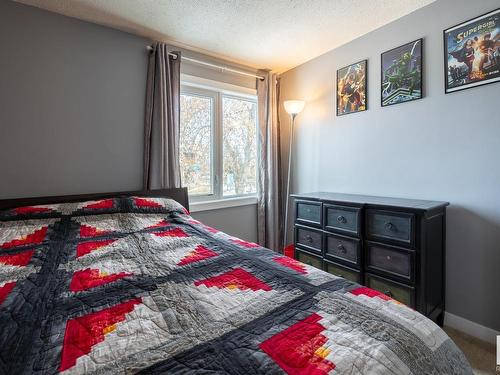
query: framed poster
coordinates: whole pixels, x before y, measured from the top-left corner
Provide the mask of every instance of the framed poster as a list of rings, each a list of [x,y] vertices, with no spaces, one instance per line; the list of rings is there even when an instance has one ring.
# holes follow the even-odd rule
[[[367,109],[367,60],[361,61],[337,70],[337,116],[364,111]]]
[[[488,13],[444,30],[443,34],[444,42],[445,93],[448,93],[486,84],[500,81],[500,8]]]
[[[420,99],[423,97],[422,86],[422,53],[423,39],[419,39],[387,51],[381,54],[381,107]]]

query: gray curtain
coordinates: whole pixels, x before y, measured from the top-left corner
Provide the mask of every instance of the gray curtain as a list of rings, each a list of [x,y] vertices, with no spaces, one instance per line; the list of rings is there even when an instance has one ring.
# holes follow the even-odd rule
[[[259,133],[258,137],[259,147],[259,157],[258,164],[259,170],[258,193],[258,244],[279,252],[283,251],[283,229],[281,167],[280,126],[278,106],[279,100],[279,79],[276,74],[265,71],[259,71],[258,75],[265,76],[264,80],[257,79]]]
[[[161,188],[173,188],[181,186],[181,180],[179,158],[179,147],[180,125],[179,121],[180,103],[180,70],[181,56],[180,52],[173,52],[165,43],[155,43],[150,53],[147,80],[146,107],[144,142],[144,165],[143,186],[145,190]],[[177,57],[173,57],[168,53],[174,53]]]

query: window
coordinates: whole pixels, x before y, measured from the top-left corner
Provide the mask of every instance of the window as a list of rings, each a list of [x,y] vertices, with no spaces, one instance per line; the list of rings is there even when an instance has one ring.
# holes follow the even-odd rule
[[[256,195],[257,189],[257,104],[255,93],[241,92],[234,90],[229,91],[216,86],[196,85],[183,82],[181,90],[180,113],[180,158],[182,179],[183,185],[188,187],[191,200],[195,202]]]

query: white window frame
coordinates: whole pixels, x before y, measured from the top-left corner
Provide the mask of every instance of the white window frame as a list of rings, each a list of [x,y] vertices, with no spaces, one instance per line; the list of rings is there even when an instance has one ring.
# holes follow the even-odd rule
[[[199,95],[212,98],[213,102],[212,154],[212,194],[189,195],[191,212],[217,209],[222,208],[253,204],[257,203],[257,193],[252,193],[240,195],[223,196],[223,148],[222,99],[224,97],[248,100],[257,103],[257,95],[256,90],[184,74],[181,74],[181,94],[194,95]],[[258,116],[256,125],[258,130]],[[257,145],[257,152],[259,152],[259,145]],[[258,180],[258,167],[256,179]]]

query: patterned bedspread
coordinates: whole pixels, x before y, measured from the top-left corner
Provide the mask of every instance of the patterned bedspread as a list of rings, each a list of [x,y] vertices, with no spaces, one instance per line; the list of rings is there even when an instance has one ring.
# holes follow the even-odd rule
[[[21,374],[86,373],[93,374],[165,373],[242,374],[472,374],[464,356],[438,326],[415,311],[377,292],[308,266],[254,244],[230,236],[196,221],[177,202],[161,198],[117,197],[98,201],[26,207],[0,212],[0,374]]]

